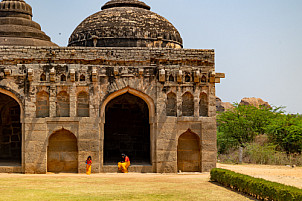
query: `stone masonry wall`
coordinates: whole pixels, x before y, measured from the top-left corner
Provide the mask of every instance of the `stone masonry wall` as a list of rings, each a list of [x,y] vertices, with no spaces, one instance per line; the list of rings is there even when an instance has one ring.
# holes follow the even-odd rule
[[[22,117],[24,139],[22,143],[23,147],[22,167],[24,173],[47,173],[47,158],[49,138],[52,134],[61,130],[66,130],[76,136],[78,148],[78,173],[85,172],[85,161],[88,155],[92,156],[93,161],[92,172],[96,173],[105,171],[103,164],[104,126],[106,122],[104,109],[108,101],[124,93],[130,93],[141,98],[147,103],[149,111],[152,172],[177,172],[177,145],[179,136],[189,130],[200,137],[201,171],[207,171],[216,166],[216,126],[215,85],[224,75],[215,72],[214,63],[214,50],[162,49],[134,48],[82,48],[12,47],[0,47],[0,89],[14,93],[24,109]],[[173,93],[173,103],[167,99],[169,93]],[[205,104],[200,104],[201,100],[207,103],[207,109]],[[201,94],[205,94],[208,100],[204,98]],[[182,103],[191,103],[186,105]]]

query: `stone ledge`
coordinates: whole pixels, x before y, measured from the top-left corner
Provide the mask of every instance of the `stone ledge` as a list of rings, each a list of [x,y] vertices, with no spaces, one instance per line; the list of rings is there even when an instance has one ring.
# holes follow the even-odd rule
[[[22,167],[20,166],[0,166],[0,173],[22,173]]]
[[[153,173],[153,169],[152,165],[131,165],[128,169],[129,172],[144,173]],[[104,165],[102,169],[104,173],[114,173],[118,172],[118,168],[117,165]]]

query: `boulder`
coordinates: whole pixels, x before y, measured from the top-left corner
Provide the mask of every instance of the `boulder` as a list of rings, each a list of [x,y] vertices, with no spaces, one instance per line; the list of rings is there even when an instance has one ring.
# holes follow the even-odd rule
[[[219,112],[223,112],[229,109],[231,109],[235,107],[229,102],[222,102],[220,98],[218,97],[216,97],[216,110]]]
[[[264,106],[269,108],[273,108],[269,105],[269,103],[264,101],[260,98],[257,98],[254,97],[250,98],[243,98],[240,103],[242,105],[249,105],[257,107]]]

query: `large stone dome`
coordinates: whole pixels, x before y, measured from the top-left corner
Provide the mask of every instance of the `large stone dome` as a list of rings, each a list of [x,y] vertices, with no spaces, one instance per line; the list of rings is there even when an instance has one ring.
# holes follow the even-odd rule
[[[32,10],[31,6],[27,4],[24,0],[2,0],[0,3],[0,46],[57,46],[56,44],[52,43],[49,37],[45,33],[41,31],[40,25],[32,20]]]
[[[70,37],[68,46],[100,47],[152,47],[175,48],[182,48],[182,39],[176,28],[167,20],[163,17],[151,11],[149,6],[142,2],[137,0],[111,0],[102,7],[102,11],[96,13],[85,19],[74,31]]]

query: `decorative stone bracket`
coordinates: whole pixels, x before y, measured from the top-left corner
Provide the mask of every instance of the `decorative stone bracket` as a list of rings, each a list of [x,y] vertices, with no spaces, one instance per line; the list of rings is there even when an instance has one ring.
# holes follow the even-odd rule
[[[220,80],[221,78],[225,78],[225,74],[223,73],[216,73],[215,71],[211,71],[213,72],[210,72],[210,83],[220,83]]]
[[[28,79],[30,82],[33,81],[34,73],[33,69],[28,69]]]
[[[55,70],[53,67],[50,71],[50,80],[51,82],[55,82]]]
[[[71,82],[75,82],[75,70],[74,69],[70,69],[70,80]]]
[[[93,82],[97,82],[98,80],[98,76],[97,69],[95,68],[93,68],[92,73],[92,80]]]

